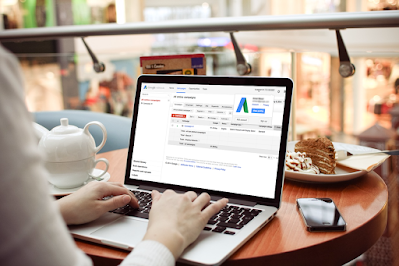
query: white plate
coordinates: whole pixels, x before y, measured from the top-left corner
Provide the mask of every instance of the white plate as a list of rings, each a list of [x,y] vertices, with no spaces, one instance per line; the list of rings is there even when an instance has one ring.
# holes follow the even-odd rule
[[[328,175],[324,174],[314,174],[297,172],[289,171],[285,170],[285,177],[288,179],[297,181],[308,182],[327,183],[340,182],[349,180],[354,179],[363,175],[367,173],[364,169],[363,171],[352,169],[337,165],[335,169],[335,174]],[[335,150],[346,150],[354,154],[364,152],[369,152],[378,151],[377,149],[356,145],[347,144],[343,143],[333,142]],[[295,152],[295,145],[298,141],[287,142],[287,151]]]
[[[50,191],[50,193],[54,196],[63,196],[68,195],[76,191],[88,183],[93,182],[106,182],[110,179],[110,175],[107,171],[102,177],[103,179],[100,181],[94,180],[96,179],[89,178],[84,185],[74,188],[64,188],[66,189],[56,187],[53,185],[49,183]],[[99,175],[104,170],[98,169],[94,169],[93,172],[94,175]]]

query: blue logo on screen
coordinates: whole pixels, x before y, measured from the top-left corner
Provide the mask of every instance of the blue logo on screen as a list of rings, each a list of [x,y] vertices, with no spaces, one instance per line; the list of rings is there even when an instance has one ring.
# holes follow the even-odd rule
[[[247,113],[248,113],[248,107],[247,102],[245,97],[241,98],[240,102],[236,111],[237,113],[241,112],[242,109],[244,109],[244,112]]]

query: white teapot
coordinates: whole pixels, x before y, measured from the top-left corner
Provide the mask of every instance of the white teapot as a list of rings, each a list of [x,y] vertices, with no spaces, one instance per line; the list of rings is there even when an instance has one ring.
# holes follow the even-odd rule
[[[48,181],[58,188],[72,188],[82,186],[90,177],[101,181],[101,177],[107,172],[109,165],[108,161],[103,158],[95,160],[96,153],[105,145],[107,137],[107,133],[103,124],[96,121],[90,122],[82,129],[68,124],[68,118],[60,119],[61,125],[54,128],[50,131],[34,122],[36,134],[41,137],[38,146],[41,151],[45,154],[45,166],[50,174]],[[96,125],[100,127],[103,133],[103,139],[100,145],[96,147],[95,141],[89,131],[89,126]],[[106,168],[99,176],[93,176],[92,172],[98,162],[105,162]]]

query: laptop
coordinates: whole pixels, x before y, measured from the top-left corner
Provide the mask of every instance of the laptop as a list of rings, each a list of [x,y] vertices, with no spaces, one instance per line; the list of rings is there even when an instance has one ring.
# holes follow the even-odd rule
[[[72,226],[70,230],[74,237],[131,251],[143,239],[148,223],[148,214],[151,204],[150,193],[154,188],[161,192],[168,188],[182,193],[191,190],[198,193],[207,192],[215,200],[225,197],[229,199],[229,204],[218,214],[212,217],[196,241],[186,249],[179,259],[180,262],[197,265],[217,265],[222,263],[276,215],[281,203],[285,165],[286,150],[293,84],[289,78],[200,76],[150,75],[143,75],[138,78],[124,185],[135,193],[140,202],[140,210],[134,210],[126,206],[105,214],[97,220],[84,225]]]

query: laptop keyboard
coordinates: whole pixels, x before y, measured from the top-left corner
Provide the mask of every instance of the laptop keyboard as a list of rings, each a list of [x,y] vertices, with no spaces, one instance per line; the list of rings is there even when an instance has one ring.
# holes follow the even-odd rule
[[[211,231],[217,233],[222,233],[232,235],[236,234],[236,230],[240,230],[263,210],[245,207],[241,207],[230,205],[226,205],[221,211],[210,218],[207,224],[204,229],[206,231]],[[142,218],[148,219],[152,201],[151,193],[147,192],[131,190],[138,200],[140,208],[136,210],[129,205],[110,211],[113,213]]]
[[[148,192],[136,191],[131,190],[136,197],[138,201],[140,207],[137,209],[133,208],[129,205],[116,209],[110,212],[131,216],[148,219],[149,217],[149,212],[151,208],[152,199],[151,197],[151,193]]]

